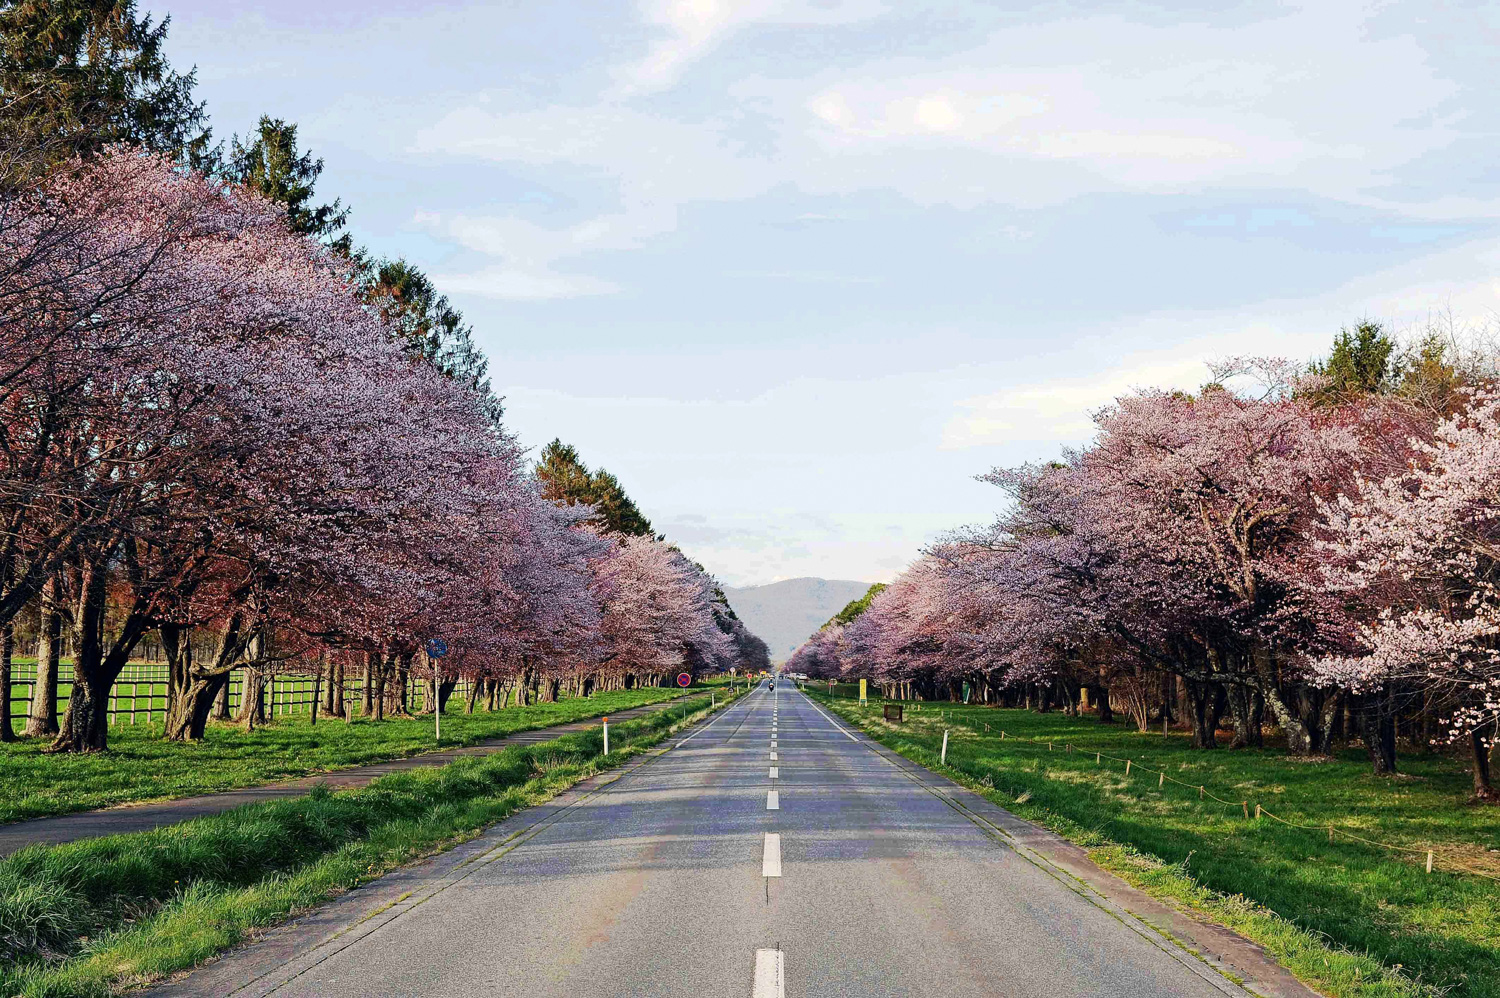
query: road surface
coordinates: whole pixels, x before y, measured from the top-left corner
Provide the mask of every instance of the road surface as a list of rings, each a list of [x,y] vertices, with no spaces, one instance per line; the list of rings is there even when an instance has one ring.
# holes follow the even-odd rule
[[[915,767],[896,761],[842,726],[788,683],[771,692],[762,686],[663,753],[627,770],[623,775],[512,819],[446,862],[398,874],[382,895],[346,899],[342,907],[160,989],[160,995],[395,996],[527,996],[531,998],[610,996],[1015,996],[1019,998],[1246,995],[1222,976],[975,817]]]

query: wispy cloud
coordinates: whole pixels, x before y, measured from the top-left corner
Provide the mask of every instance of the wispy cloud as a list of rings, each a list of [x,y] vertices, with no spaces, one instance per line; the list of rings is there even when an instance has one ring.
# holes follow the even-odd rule
[[[1011,387],[996,393],[964,399],[956,406],[963,411],[945,425],[940,446],[946,450],[1029,441],[1079,442],[1088,438],[1093,433],[1092,413],[1125,394],[1142,388],[1195,389],[1208,379],[1203,357],[1184,357],[1180,355],[1154,359],[1141,359],[1087,378],[1054,380]]]
[[[615,73],[620,82],[619,96],[632,96],[664,89],[676,84],[686,69],[713,51],[717,46],[743,28],[758,23],[807,26],[846,24],[877,17],[887,9],[885,4],[866,0],[648,0],[640,6],[643,19],[660,33],[643,58],[623,65]]]

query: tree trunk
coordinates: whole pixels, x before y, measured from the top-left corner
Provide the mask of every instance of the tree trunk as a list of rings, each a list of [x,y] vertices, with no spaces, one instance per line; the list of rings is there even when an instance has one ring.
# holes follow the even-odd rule
[[[387,687],[391,672],[396,660],[396,653],[393,649],[386,656],[382,657],[377,653],[375,664],[376,671],[375,686],[372,697],[375,709],[375,720],[382,721],[386,718],[388,693]]]
[[[127,613],[110,645],[106,648],[107,583],[109,563],[117,552],[118,548],[99,556],[80,573],[78,591],[80,595],[75,620],[74,678],[67,710],[60,724],[57,737],[47,749],[49,753],[103,751],[107,749],[108,700],[110,690],[147,628],[148,619],[134,607]]]
[[[56,606],[56,579],[50,579],[43,587],[40,599],[40,625],[37,640],[37,667],[28,720],[23,734],[28,737],[43,737],[58,733],[57,713],[58,671],[60,662],[62,617]]]
[[[177,689],[177,694],[169,703],[166,719],[165,738],[169,741],[199,741],[205,736],[206,724],[218,701],[221,691],[227,688],[230,678],[229,672],[201,678],[192,678]]]
[[[13,742],[18,740],[13,728],[12,707],[12,664],[14,649],[14,631],[12,623],[7,622],[0,629],[0,742]]]
[[[328,656],[326,666],[326,683],[323,690],[324,712],[328,717],[342,717],[343,713],[341,709],[342,695],[341,685],[338,678],[342,665],[341,661],[335,656]]]
[[[391,675],[394,681],[389,685],[388,713],[400,717],[412,717],[407,701],[411,674],[411,665],[414,657],[412,653],[398,654],[393,651],[387,660],[387,673]]]
[[[1100,666],[1098,670],[1098,677],[1095,687],[1095,696],[1098,712],[1098,724],[1112,724],[1114,720],[1110,697],[1110,690],[1106,679],[1107,673],[1104,666]]]
[[[1190,719],[1192,726],[1192,746],[1201,749],[1217,749],[1216,733],[1218,716],[1217,703],[1219,691],[1216,683],[1201,681],[1186,681]]]
[[[1282,698],[1274,680],[1267,681],[1263,678],[1261,692],[1287,738],[1288,751],[1293,755],[1304,756],[1311,754],[1312,750],[1311,734],[1303,723],[1288,707]]]
[[[325,662],[320,662],[318,670],[315,674],[312,694],[310,700],[310,726],[315,726],[317,717],[318,709],[320,705],[321,689],[326,661],[326,651],[324,654]]]
[[[449,700],[457,685],[457,677],[450,679],[444,679],[438,684],[437,693],[437,710],[440,714],[445,711]]]
[[[1397,762],[1394,718],[1390,710],[1390,697],[1388,691],[1381,690],[1364,696],[1361,713],[1361,732],[1375,775],[1382,776],[1397,773]]]
[[[1312,747],[1315,754],[1323,756],[1331,756],[1338,727],[1336,723],[1342,714],[1343,693],[1331,692],[1325,696],[1319,716],[1319,723],[1316,730]]]
[[[230,703],[230,689],[233,673],[231,672],[217,694],[211,713],[211,719],[219,721],[228,721],[232,718]]]
[[[59,752],[98,752],[107,750],[108,695],[111,684],[89,669],[82,675],[75,674],[66,711],[61,721],[58,736],[47,750]]]
[[[180,721],[184,711],[178,709],[178,700],[190,684],[189,674],[192,664],[193,648],[191,640],[183,642],[181,625],[169,622],[158,625],[158,630],[167,667],[168,684],[165,737],[169,740],[181,740],[173,736],[174,727],[180,727],[173,721]]]
[[[366,652],[362,692],[361,717],[369,718],[374,712],[374,689],[380,661],[379,652],[371,650]]]
[[[257,724],[264,725],[266,721],[265,694],[267,674],[259,668],[246,668],[243,675],[242,686],[242,700],[237,719],[246,731],[252,731]]]
[[[1226,690],[1235,733],[1230,748],[1234,749],[1250,747],[1259,748],[1263,747],[1263,738],[1255,708],[1254,696],[1249,687],[1236,683],[1230,685]]]
[[[1497,794],[1492,784],[1492,772],[1490,756],[1491,743],[1486,740],[1480,728],[1475,728],[1470,732],[1469,740],[1473,766],[1472,771],[1474,794],[1477,799],[1494,802],[1500,800],[1500,794]]]

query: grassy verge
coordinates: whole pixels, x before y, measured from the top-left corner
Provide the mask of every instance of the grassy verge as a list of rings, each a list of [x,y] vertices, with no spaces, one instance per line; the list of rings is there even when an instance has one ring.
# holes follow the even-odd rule
[[[432,715],[380,721],[321,719],[313,726],[307,716],[295,716],[247,733],[232,725],[211,725],[201,744],[165,743],[160,724],[111,728],[110,751],[99,755],[43,755],[44,739],[0,745],[0,823],[134,802],[175,798],[242,788],[276,780],[411,756],[435,749]],[[591,697],[465,714],[462,705],[451,701],[444,715],[442,747],[454,747],[659,702],[681,695],[685,691],[672,687],[600,692]]]
[[[1402,757],[1403,778],[1375,779],[1360,752],[1321,762],[1293,760],[1274,750],[1199,752],[1184,738],[1058,715],[928,703],[897,726],[880,718],[880,708],[815,694],[818,699],[895,751],[936,770],[943,730],[951,732],[945,771],[991,800],[1088,848],[1096,862],[1156,897],[1198,912],[1251,938],[1311,986],[1337,998],[1500,995],[1500,882],[1442,871],[1443,858],[1500,873],[1500,809],[1466,803],[1466,777],[1454,761],[1440,756]],[[1330,844],[1325,825],[1332,823],[1370,838],[1435,849],[1439,870],[1426,875],[1420,857],[1406,857],[1342,838]],[[1322,830],[1291,829],[1267,819],[1244,819],[1242,798],[1305,824],[1325,826]],[[1227,807],[1141,771],[1144,766],[1237,802]],[[1096,763],[1096,752],[1134,760],[1131,777],[1118,764]]]
[[[611,755],[604,758],[598,729],[431,769],[388,775],[365,788],[249,807],[155,831],[26,850],[0,862],[0,994],[33,998],[89,998],[117,994],[194,965],[245,939],[254,929],[279,922],[422,855],[477,835],[483,828],[527,806],[545,801],[578,781],[633,757],[709,711],[704,704],[683,704],[612,728]]]

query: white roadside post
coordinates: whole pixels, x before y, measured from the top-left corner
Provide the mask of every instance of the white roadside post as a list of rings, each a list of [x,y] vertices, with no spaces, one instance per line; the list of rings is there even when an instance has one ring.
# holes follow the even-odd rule
[[[433,701],[435,724],[435,740],[439,745],[441,741],[441,691],[440,660],[449,650],[444,638],[436,637],[429,640],[426,645],[425,650],[433,669]]]
[[[608,720],[607,716],[603,718],[603,754],[608,755],[610,751],[609,746],[609,739]]]
[[[945,728],[940,758],[940,765],[946,765],[946,753],[948,745],[948,736],[949,732]]]

